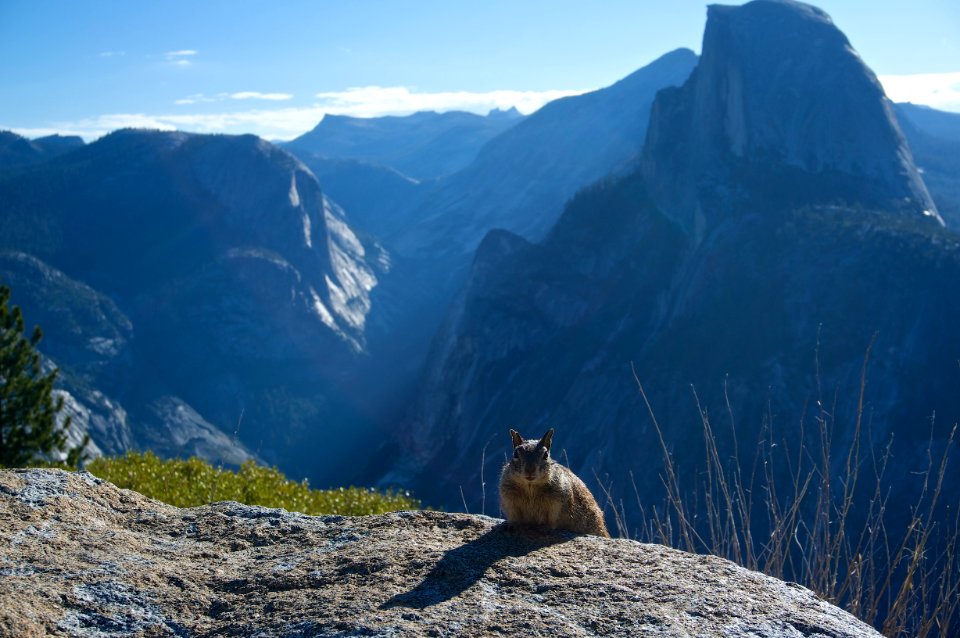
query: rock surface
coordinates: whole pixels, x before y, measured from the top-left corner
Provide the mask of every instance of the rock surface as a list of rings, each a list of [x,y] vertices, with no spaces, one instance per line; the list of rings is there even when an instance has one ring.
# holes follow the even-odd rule
[[[803,588],[737,567],[728,561],[630,541],[506,531],[498,520],[479,516],[425,512],[402,512],[372,517],[314,517],[228,502],[191,509],[172,508],[83,473],[72,474],[56,470],[0,471],[0,635],[149,636],[406,636],[415,635],[724,636],[833,637],[878,636],[872,629]]]

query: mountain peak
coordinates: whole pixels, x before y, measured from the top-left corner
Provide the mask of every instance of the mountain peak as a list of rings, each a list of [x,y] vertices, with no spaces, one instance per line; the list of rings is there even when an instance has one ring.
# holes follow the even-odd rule
[[[523,116],[514,105],[506,109],[495,108],[489,111],[487,115],[488,118],[494,118],[511,119],[522,118]]]
[[[741,6],[709,5],[700,63],[683,88],[661,92],[654,107],[644,153],[643,168],[658,204],[688,227],[711,215],[703,190],[711,184],[731,182],[750,191],[787,180],[792,188],[802,184],[802,204],[842,202],[939,218],[879,82],[826,13],[814,7],[790,0],[756,0]]]

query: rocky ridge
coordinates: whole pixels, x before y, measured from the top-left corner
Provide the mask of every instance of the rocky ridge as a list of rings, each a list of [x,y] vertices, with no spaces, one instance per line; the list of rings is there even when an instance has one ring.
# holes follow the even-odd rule
[[[0,130],[0,170],[7,170],[12,168],[36,164],[82,147],[84,143],[81,137],[54,135],[32,139],[28,139],[9,131]]]
[[[499,519],[433,512],[403,512],[371,517],[311,516],[226,502],[184,510],[164,505],[86,474],[49,470],[4,470],[0,478],[0,634],[22,636],[257,636],[474,636],[499,634],[538,636],[637,636],[874,637],[880,634],[803,588],[737,567],[728,561],[625,540],[505,530]]]

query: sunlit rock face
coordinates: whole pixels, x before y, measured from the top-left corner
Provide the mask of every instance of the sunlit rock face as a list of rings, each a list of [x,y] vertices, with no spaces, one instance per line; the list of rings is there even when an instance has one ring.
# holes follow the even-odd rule
[[[784,189],[793,203],[851,203],[940,220],[936,208],[921,179],[889,102],[876,78],[825,12],[811,6],[789,0],[758,0],[742,6],[710,5],[699,66],[683,87],[662,92],[654,106],[642,165],[656,203],[688,228],[704,224],[744,188]]]

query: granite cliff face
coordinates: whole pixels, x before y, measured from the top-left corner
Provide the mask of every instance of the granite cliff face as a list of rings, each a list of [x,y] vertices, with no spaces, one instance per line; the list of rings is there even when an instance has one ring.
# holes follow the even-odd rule
[[[743,454],[752,454],[765,426],[790,429],[816,418],[818,401],[834,400],[837,445],[848,441],[855,421],[861,368],[872,341],[866,398],[871,443],[882,446],[895,434],[898,443],[897,476],[927,467],[923,450],[935,411],[934,439],[941,443],[960,414],[958,394],[960,337],[947,319],[960,311],[954,290],[960,280],[960,238],[921,212],[928,209],[920,195],[885,208],[873,194],[857,200],[862,175],[843,176],[841,162],[828,147],[810,155],[833,162],[839,191],[818,190],[824,172],[804,169],[801,179],[786,161],[801,142],[778,131],[781,113],[747,109],[742,158],[714,138],[712,165],[676,165],[667,131],[676,134],[678,150],[689,142],[686,129],[661,128],[648,134],[642,170],[583,190],[569,205],[545,241],[534,245],[503,231],[489,234],[479,249],[468,282],[433,343],[425,377],[399,442],[408,462],[387,477],[408,482],[425,501],[457,507],[464,498],[471,509],[481,506],[483,477],[495,476],[507,444],[507,427],[536,431],[555,426],[557,451],[595,488],[594,474],[605,477],[631,509],[633,481],[645,500],[660,494],[661,453],[630,367],[644,384],[669,444],[686,471],[702,453],[699,405],[711,414],[727,414],[728,397]],[[834,68],[833,58],[783,57],[778,32],[758,35],[772,52],[752,41],[755,12],[762,11],[763,27],[784,29],[783,40],[812,20],[816,34],[830,25],[826,18],[807,6],[760,1],[737,8],[711,8],[703,61],[683,89],[660,92],[653,111],[692,114],[702,94],[695,87],[726,85],[738,67],[707,45],[724,32],[728,51],[750,50],[752,58],[778,59],[767,84],[758,76],[743,86],[779,86],[799,111],[815,113],[831,108],[833,98],[820,91],[801,93],[789,84],[794,62],[810,76],[812,59]],[[869,145],[846,151],[848,166],[905,166],[897,145],[886,148],[893,156],[877,157]],[[913,177],[898,172],[875,192],[903,194]],[[759,139],[777,161],[745,166]],[[872,74],[859,84],[880,103],[870,107],[884,111],[884,98],[872,90]],[[878,126],[877,140],[891,132],[889,119],[863,119]],[[824,32],[823,41],[846,42],[839,33]],[[781,17],[778,24],[767,20],[768,9]],[[844,59],[854,55],[841,46],[837,53]],[[662,158],[669,168],[649,164]],[[947,480],[960,484],[955,470]],[[811,129],[810,140],[824,138]]]
[[[823,10],[790,0],[757,0],[741,7],[710,5],[699,65],[683,87],[662,92],[653,110],[642,165],[652,196],[659,207],[688,228],[699,229],[725,212],[721,209],[740,188],[769,188],[771,196],[780,189],[793,205],[847,203],[939,219],[936,208],[919,175],[890,103],[876,78]]]
[[[271,463],[284,459],[287,472],[306,475],[320,459],[334,466],[337,458],[321,459],[313,449],[330,434],[317,425],[336,416],[354,424],[360,419],[338,388],[346,365],[362,355],[371,291],[377,284],[381,261],[376,248],[365,246],[347,224],[339,207],[323,195],[312,173],[288,153],[254,136],[208,136],[128,130],[117,132],[83,148],[43,164],[0,175],[2,246],[36,258],[34,271],[60,274],[28,277],[23,297],[38,296],[27,322],[44,322],[53,360],[123,406],[135,444],[175,454],[197,453],[234,463],[250,457],[246,446]],[[61,300],[44,294],[43,282],[70,281],[62,287],[76,304],[68,311],[46,318]],[[83,318],[91,334],[72,335],[71,316]]]
[[[482,636],[502,633],[531,636],[637,636],[876,637],[872,629],[798,585],[781,582],[714,557],[689,554],[655,545],[585,536],[506,531],[496,518],[431,512],[403,512],[369,517],[313,517],[227,502],[187,510],[166,506],[82,473],[26,470],[0,473],[0,634],[22,636],[185,636],[297,635]]]

